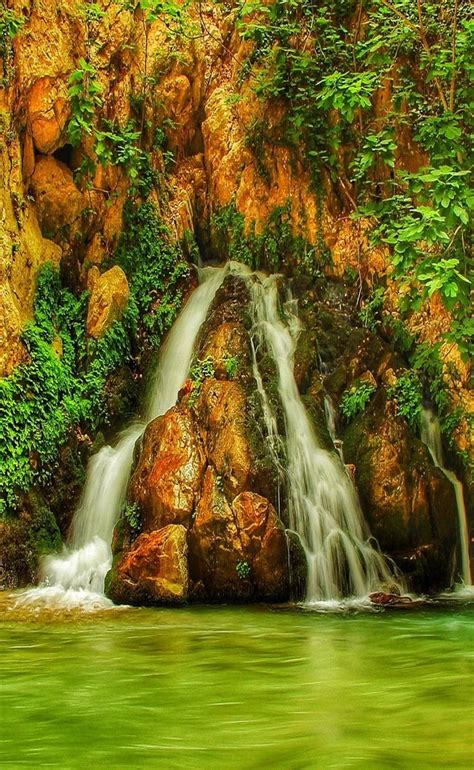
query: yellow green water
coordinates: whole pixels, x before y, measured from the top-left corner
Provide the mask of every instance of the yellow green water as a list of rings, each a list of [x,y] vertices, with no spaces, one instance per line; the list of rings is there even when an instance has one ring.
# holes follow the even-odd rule
[[[82,768],[211,768],[228,769],[279,768],[339,768],[416,770],[474,767],[473,741],[473,614],[466,607],[444,609],[339,616],[255,607],[198,608],[178,610],[119,610],[87,618],[20,617],[5,610],[0,628],[1,672],[0,695],[0,768]]]

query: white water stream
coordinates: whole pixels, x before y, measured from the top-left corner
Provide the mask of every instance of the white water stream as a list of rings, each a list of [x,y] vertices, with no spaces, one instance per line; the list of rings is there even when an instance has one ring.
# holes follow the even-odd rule
[[[68,546],[62,554],[46,558],[42,567],[42,585],[24,592],[17,600],[18,605],[32,604],[40,606],[91,609],[112,605],[103,595],[104,581],[112,561],[111,546],[113,531],[123,505],[132,468],[134,448],[147,423],[165,412],[176,403],[177,396],[189,370],[198,333],[207,315],[211,303],[226,274],[228,267],[219,268],[209,267],[199,271],[201,283],[192,294],[173,325],[161,350],[156,372],[153,378],[144,421],[137,421],[121,432],[115,445],[103,447],[89,462],[82,499],[73,519]]]
[[[469,592],[473,590],[471,579],[468,526],[463,490],[463,486],[455,474],[444,466],[440,426],[438,417],[433,413],[431,409],[425,408],[422,413],[421,430],[421,439],[429,450],[434,463],[443,473],[452,484],[455,492],[458,522],[460,561],[460,576],[464,588]]]
[[[197,336],[213,299],[227,272],[243,277],[251,292],[253,370],[262,405],[268,440],[281,477],[285,477],[288,495],[290,527],[300,538],[308,561],[307,603],[325,602],[332,607],[345,597],[359,597],[362,603],[371,591],[394,585],[394,577],[385,559],[372,542],[362,517],[355,489],[340,458],[334,453],[320,447],[298,391],[293,372],[295,350],[301,326],[293,301],[286,302],[283,318],[280,313],[277,276],[265,276],[235,262],[220,268],[206,268],[201,271],[201,285],[194,291],[172,328],[162,349],[153,382],[145,420],[134,423],[122,432],[114,446],[106,446],[90,460],[82,499],[73,519],[68,547],[59,555],[47,558],[43,566],[42,585],[23,593],[16,603],[52,607],[92,609],[112,605],[103,595],[105,576],[111,565],[111,539],[124,501],[132,467],[134,448],[147,423],[173,406],[189,369]],[[267,394],[258,365],[259,349],[268,351],[276,367],[279,399],[284,417],[286,437],[279,436],[276,413]],[[286,463],[282,463],[282,455],[286,455]]]
[[[343,464],[335,454],[320,447],[298,390],[293,371],[294,357],[300,326],[293,302],[286,303],[284,319],[280,316],[278,290],[278,276],[266,276],[248,271],[240,266],[232,266],[232,270],[244,276],[251,291],[254,326],[252,334],[254,351],[264,346],[273,358],[277,371],[279,397],[283,411],[286,431],[287,478],[290,528],[298,534],[308,561],[307,603],[341,599],[349,596],[364,597],[372,591],[397,584],[385,559],[371,541],[360,510],[356,492]],[[279,440],[276,417],[264,388],[262,378],[258,375],[256,381],[262,400],[265,421],[271,448],[277,447]],[[254,372],[258,368],[254,352]]]

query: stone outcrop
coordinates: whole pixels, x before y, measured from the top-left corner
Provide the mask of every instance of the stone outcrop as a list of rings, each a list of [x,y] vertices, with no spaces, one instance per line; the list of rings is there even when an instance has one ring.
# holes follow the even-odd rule
[[[116,265],[104,273],[93,278],[90,286],[91,290],[87,318],[87,333],[96,339],[100,338],[115,320],[119,320],[122,316],[129,298],[129,288],[127,278],[123,270]]]
[[[355,478],[364,512],[372,534],[378,541],[382,550],[390,555],[410,579],[414,588],[423,591],[448,585],[456,543],[457,521],[455,494],[452,485],[440,470],[434,466],[427,449],[411,432],[405,419],[397,416],[395,404],[384,399],[381,392],[372,406],[361,416],[353,421],[344,434],[344,453],[346,461],[355,465]]]
[[[133,604],[174,604],[186,601],[188,594],[188,577],[186,531],[182,525],[173,524],[164,527],[157,531],[141,534],[121,561],[119,565],[114,567],[108,581],[108,592],[112,599],[118,603]]]
[[[172,523],[188,523],[195,508],[205,465],[204,454],[201,442],[191,411],[185,406],[177,406],[150,423],[145,432],[139,461],[131,479],[129,495],[131,501],[138,504],[143,514],[143,525],[144,531],[150,532]]]
[[[198,504],[194,521],[190,534],[190,561],[195,593],[216,600],[244,600],[254,598],[278,601],[285,599],[288,594],[287,546],[283,525],[268,500],[252,492],[241,492],[230,505],[224,493],[218,488],[216,472],[210,466],[206,472],[201,499]]]
[[[30,91],[28,99],[28,125],[34,146],[39,153],[46,154],[54,153],[65,141],[65,130],[70,111],[66,84],[64,80],[47,77],[42,77],[35,81]]]
[[[43,232],[53,239],[66,240],[74,237],[75,232],[82,229],[84,224],[82,215],[89,204],[88,198],[82,194],[74,183],[72,171],[63,163],[50,156],[43,156],[37,160],[31,180],[32,193],[35,199],[38,218]]]

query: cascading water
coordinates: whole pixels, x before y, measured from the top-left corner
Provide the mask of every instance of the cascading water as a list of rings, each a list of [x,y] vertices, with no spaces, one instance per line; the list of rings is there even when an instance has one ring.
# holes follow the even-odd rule
[[[385,559],[372,545],[365,527],[354,487],[340,460],[332,453],[320,447],[300,396],[293,373],[294,357],[300,325],[290,302],[285,308],[285,321],[280,317],[278,295],[278,276],[265,276],[241,270],[251,291],[254,320],[254,349],[264,345],[272,357],[277,369],[279,395],[285,419],[286,434],[287,478],[290,526],[299,536],[305,551],[308,565],[307,602],[317,602],[321,600],[337,600],[349,596],[363,597],[372,591],[396,582]],[[266,425],[272,445],[276,445],[277,436],[276,420],[267,397],[263,395],[263,402]],[[257,382],[260,393],[263,388],[261,376]]]
[[[111,544],[113,531],[123,505],[132,468],[134,447],[149,421],[164,413],[176,403],[177,396],[190,367],[195,342],[213,299],[223,281],[228,267],[220,268],[207,267],[200,271],[201,284],[192,294],[169,333],[161,351],[156,372],[152,383],[145,421],[132,424],[121,433],[115,446],[106,446],[90,459],[82,498],[72,523],[68,547],[62,555],[47,557],[42,568],[42,585],[23,593],[16,603],[91,609],[112,604],[103,595],[105,576],[111,565]]]
[[[438,418],[430,409],[424,408],[422,414],[420,437],[429,450],[434,463],[439,468],[452,484],[455,492],[458,522],[460,561],[460,575],[464,588],[473,589],[471,578],[469,551],[469,540],[466,511],[462,484],[453,472],[444,467],[440,425]]]

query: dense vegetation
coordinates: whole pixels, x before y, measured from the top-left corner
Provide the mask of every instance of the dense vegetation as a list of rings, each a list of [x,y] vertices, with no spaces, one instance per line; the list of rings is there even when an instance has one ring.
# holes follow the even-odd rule
[[[472,128],[469,82],[473,29],[466,0],[336,0],[324,4],[308,0],[239,0],[224,7],[233,13],[240,36],[252,44],[240,70],[240,85],[247,81],[263,104],[284,105],[278,127],[261,120],[246,127],[246,146],[254,154],[260,175],[270,184],[273,179],[265,148],[274,143],[289,147],[295,159],[309,167],[320,217],[324,179],[330,179],[345,211],[369,223],[371,241],[388,246],[400,297],[398,318],[385,311],[385,284],[366,287],[360,317],[367,327],[385,331],[414,368],[389,394],[415,430],[424,394],[436,404],[447,438],[463,416],[459,408],[453,409],[446,379],[443,343],[456,344],[466,358],[474,326],[469,314],[470,271],[469,226],[474,200],[469,186],[470,148],[466,140]],[[128,176],[130,194],[124,217],[124,233],[109,265],[120,264],[130,282],[130,299],[124,316],[97,343],[85,334],[88,293],[67,289],[58,273],[47,265],[39,275],[33,322],[24,329],[24,340],[29,359],[0,384],[0,513],[15,511],[23,492],[52,478],[59,449],[76,430],[94,433],[111,419],[110,403],[104,396],[111,375],[126,364],[136,375],[143,350],[157,345],[173,321],[182,300],[181,282],[189,270],[180,246],[172,242],[152,200],[166,197],[166,172],[173,168],[174,158],[165,138],[174,125],[164,113],[150,115],[149,107],[161,74],[146,58],[151,25],[158,21],[174,36],[191,40],[205,33],[190,23],[187,4],[164,0],[122,0],[123,7],[138,14],[144,29],[145,63],[131,98],[130,118],[124,125],[106,115],[103,90],[93,59],[97,27],[106,13],[99,3],[84,4],[82,11],[87,30],[86,51],[69,77],[70,120],[67,127],[68,141],[75,148],[89,147],[74,175],[82,190],[90,189],[96,166],[116,165]],[[209,224],[221,253],[257,268],[280,270],[283,261],[303,267],[308,275],[317,276],[331,257],[321,237],[314,246],[292,231],[289,204],[274,209],[262,234],[246,230],[234,203],[214,213]],[[434,345],[423,344],[407,330],[406,320],[437,292],[453,318],[450,331]],[[5,86],[11,75],[13,39],[25,22],[8,9],[0,10],[0,52]],[[374,390],[362,382],[343,396],[342,411],[347,421],[367,406]],[[194,372],[198,388],[203,374]]]
[[[372,241],[388,244],[392,254],[393,274],[402,287],[401,309],[405,314],[420,309],[422,301],[438,291],[454,319],[449,339],[459,344],[466,355],[473,325],[469,315],[469,220],[474,201],[469,185],[470,155],[466,140],[472,127],[469,82],[474,28],[466,1],[365,0],[337,0],[332,3],[316,3],[311,0],[277,0],[269,4],[255,0],[240,3],[238,25],[242,36],[254,43],[241,76],[249,79],[258,98],[285,103],[286,109],[280,125],[267,135],[265,122],[251,127],[254,147],[264,167],[264,142],[279,142],[304,155],[312,169],[315,188],[321,185],[321,172],[329,174],[352,217],[370,217]],[[373,109],[378,98],[383,107]]]
[[[88,293],[83,291],[78,298],[62,284],[59,272],[49,265],[44,266],[39,276],[34,309],[34,321],[26,326],[23,337],[30,361],[17,367],[11,377],[0,379],[0,433],[3,439],[0,445],[0,513],[5,514],[17,507],[20,495],[37,483],[47,483],[56,469],[58,451],[73,431],[82,430],[94,433],[110,421],[112,406],[106,395],[109,376],[127,364],[135,370],[146,347],[157,346],[163,334],[172,323],[181,303],[180,280],[189,271],[179,246],[170,242],[168,233],[150,204],[136,202],[129,204],[125,214],[126,227],[113,261],[127,270],[130,286],[130,299],[122,319],[115,322],[98,341],[87,337],[85,329]],[[121,413],[135,406],[132,397],[128,404],[121,404]]]

